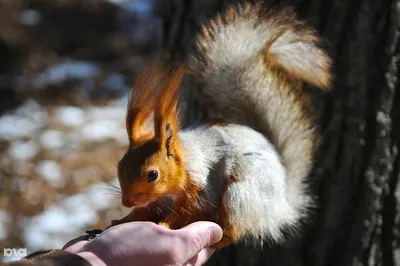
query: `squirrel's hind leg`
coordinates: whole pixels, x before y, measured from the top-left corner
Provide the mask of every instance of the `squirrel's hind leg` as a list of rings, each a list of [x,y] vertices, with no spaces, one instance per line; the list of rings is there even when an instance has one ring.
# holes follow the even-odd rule
[[[223,229],[223,236],[221,240],[217,243],[212,246],[212,248],[217,248],[215,249],[223,248],[230,245],[231,244],[239,242],[242,236],[240,232],[237,229],[237,228],[236,224],[229,223],[228,219],[227,214],[225,210],[221,210],[220,223],[220,225]]]
[[[283,229],[295,225],[298,218],[298,214],[294,208],[288,203],[286,192],[287,191],[286,182],[285,170],[278,157],[268,151],[261,150],[256,153],[249,153],[249,155],[241,156],[236,157],[234,166],[231,173],[237,175],[237,178],[229,178],[223,193],[220,224],[224,230],[224,235],[234,243],[246,239],[263,240],[267,239],[277,242],[283,241]],[[227,241],[223,239],[221,245]]]
[[[239,242],[242,236],[242,233],[238,231],[237,226],[238,225],[229,221],[229,214],[226,208],[224,202],[221,206],[219,218],[219,224],[223,229],[223,236],[221,240],[217,243],[212,246],[214,248],[222,248],[227,246],[233,243]],[[229,176],[229,177],[225,185],[225,187],[222,195],[224,196],[230,184],[238,182],[238,180],[233,176]]]

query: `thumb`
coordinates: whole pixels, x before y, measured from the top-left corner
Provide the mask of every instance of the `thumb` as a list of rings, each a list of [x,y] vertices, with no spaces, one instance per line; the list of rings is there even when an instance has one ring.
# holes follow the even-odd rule
[[[71,240],[63,246],[62,250],[64,250],[70,252],[75,253],[81,250],[82,250],[83,246],[88,242],[87,239],[87,235],[84,235]]]
[[[198,254],[201,250],[214,244],[221,240],[223,234],[222,230],[220,226],[214,223],[210,222],[197,222],[192,224],[191,224],[184,228],[175,231],[177,235],[181,240],[184,247],[184,253],[182,257],[184,259],[184,263],[186,262]]]

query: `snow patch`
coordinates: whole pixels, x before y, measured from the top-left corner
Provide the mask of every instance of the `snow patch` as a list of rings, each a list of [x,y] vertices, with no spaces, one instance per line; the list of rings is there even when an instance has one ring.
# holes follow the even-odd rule
[[[109,193],[105,190],[106,184],[98,182],[91,185],[81,193],[64,198],[58,203],[51,206],[46,210],[37,216],[26,219],[22,228],[26,228],[23,233],[25,241],[28,247],[37,249],[52,248],[60,248],[71,239],[81,234],[89,226],[95,224],[98,220],[97,211],[106,209],[110,207],[115,196]],[[118,186],[118,179],[114,178],[109,184]]]
[[[121,108],[125,111],[126,109],[126,107],[128,103],[128,100],[129,96],[128,98],[129,93],[125,93],[127,94],[115,100],[110,103],[110,106]]]
[[[38,180],[30,180],[25,182],[23,192],[24,190],[27,199],[30,203],[35,205],[39,204],[41,199],[41,195],[38,193],[37,192],[41,190],[42,185],[40,181]]]
[[[2,210],[0,210],[0,240],[5,240],[7,237],[7,232],[8,234],[7,228],[6,228],[9,217],[8,213],[6,211]]]
[[[114,0],[108,0],[119,6],[126,12],[138,17],[142,18],[146,18],[150,17],[152,13],[154,8],[154,4],[153,1],[147,0],[136,0],[132,1]]]
[[[96,64],[88,62],[69,59],[63,59],[59,64],[53,65],[40,74],[39,75],[36,80],[37,84],[42,87],[46,85],[59,84],[69,79],[83,79],[90,78],[96,75],[100,70]]]
[[[116,133],[115,131],[114,138],[118,145],[123,146],[128,146],[129,144],[129,139],[125,128],[120,128]]]
[[[10,155],[16,160],[23,161],[28,161],[31,159],[39,152],[40,148],[34,141],[29,141],[25,142],[21,141],[13,141],[10,146],[9,151]]]
[[[19,138],[30,137],[39,129],[46,125],[47,119],[47,113],[43,111],[42,107],[35,101],[31,100],[27,100],[18,108],[12,113],[0,117],[0,140],[6,140],[11,141]]]
[[[87,197],[88,199],[91,203],[94,208],[99,211],[104,210],[110,208],[111,205],[113,200],[117,198],[118,194],[117,192],[109,191],[106,189],[115,190],[116,190],[116,188],[108,187],[108,185],[103,183],[96,183],[89,186],[86,191]]]
[[[77,107],[71,106],[63,106],[58,109],[55,115],[55,119],[60,123],[65,126],[72,127],[77,127],[83,124],[84,122],[84,111]]]
[[[35,10],[27,9],[21,12],[20,19],[21,24],[23,24],[29,26],[34,26],[41,22],[41,13]]]
[[[106,106],[102,107],[91,107],[87,109],[87,121],[103,120],[105,119],[119,121],[121,124],[125,122],[125,117],[126,113],[125,106],[123,108],[114,106]]]
[[[16,139],[30,136],[36,132],[40,127],[38,124],[32,122],[31,120],[13,115],[5,115],[0,118],[0,139],[5,140],[12,140]]]
[[[47,130],[42,133],[40,137],[40,142],[43,147],[49,149],[55,149],[63,147],[65,143],[65,136],[63,132],[55,130]]]
[[[113,139],[114,137],[115,132],[119,129],[119,125],[117,122],[110,120],[102,120],[98,121],[92,122],[84,126],[82,130],[82,134],[83,138],[87,141],[101,141],[109,139]]]
[[[117,91],[117,92],[125,90],[126,88],[124,81],[125,79],[123,75],[119,74],[113,74],[109,76],[103,84],[106,89],[113,91]]]
[[[36,173],[49,183],[54,187],[62,187],[65,183],[64,179],[62,177],[62,173],[59,165],[57,162],[49,160],[45,160],[38,163],[35,169]]]

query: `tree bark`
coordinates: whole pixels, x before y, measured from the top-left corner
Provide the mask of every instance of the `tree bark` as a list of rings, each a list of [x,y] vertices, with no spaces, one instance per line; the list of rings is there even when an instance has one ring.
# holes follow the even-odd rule
[[[323,265],[381,265],[385,266],[400,265],[400,158],[399,154],[400,128],[400,96],[399,83],[400,41],[400,0],[371,1],[367,0],[294,0],[275,2],[271,1],[271,5],[288,6],[294,9],[299,17],[317,29],[325,42],[326,48],[334,60],[334,85],[332,93],[327,96],[315,96],[315,107],[320,117],[320,127],[323,133],[323,139],[311,178],[314,182],[315,192],[319,199],[319,205],[311,219],[304,226],[300,235],[290,238],[284,246],[269,245],[256,249],[240,244],[223,249],[213,256],[207,265],[300,265],[304,266]],[[160,9],[165,23],[164,48],[173,59],[184,60],[191,51],[200,26],[229,3],[239,1],[209,0],[200,1],[188,0],[164,0]],[[198,119],[199,110],[195,99],[188,90],[184,94],[185,125]]]

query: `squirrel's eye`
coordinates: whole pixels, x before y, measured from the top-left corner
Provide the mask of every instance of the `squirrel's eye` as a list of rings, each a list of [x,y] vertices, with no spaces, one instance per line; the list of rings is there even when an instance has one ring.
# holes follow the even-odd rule
[[[148,177],[148,182],[152,182],[156,180],[158,177],[158,172],[157,170],[153,170],[149,172]]]

